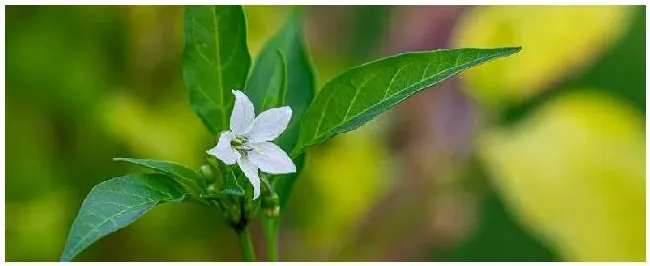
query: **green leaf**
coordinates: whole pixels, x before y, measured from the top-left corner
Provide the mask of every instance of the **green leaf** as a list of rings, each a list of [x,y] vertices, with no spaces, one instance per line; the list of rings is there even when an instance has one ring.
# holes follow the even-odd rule
[[[287,76],[286,61],[281,51],[277,50],[276,53],[277,60],[275,60],[276,66],[272,72],[273,74],[267,89],[265,97],[262,103],[262,107],[259,112],[275,107],[279,107],[283,105],[286,91],[286,82]]]
[[[507,56],[520,51],[519,46],[510,48],[484,49],[465,48],[461,49],[447,49],[425,52],[404,53],[368,63],[349,69],[328,82],[319,93],[305,114],[301,129],[298,147],[291,153],[294,158],[306,147],[322,142],[336,134],[356,129],[377,115],[425,88],[430,87],[464,70],[497,58]]]
[[[206,127],[215,135],[228,128],[229,111],[235,99],[230,90],[244,88],[251,61],[246,41],[246,24],[244,12],[242,6],[187,6],[185,10],[183,32],[184,36],[183,63],[184,78],[189,90],[191,105]]]
[[[130,224],[159,203],[172,202],[178,202],[185,199],[185,194],[180,186],[176,182],[158,174],[143,174],[139,173],[114,178],[96,185],[90,192],[84,201],[78,214],[72,225],[62,256],[60,261],[69,261],[84,249],[99,239]]]
[[[237,178],[235,168],[238,166],[228,166],[219,161],[212,157],[206,159],[213,168],[218,170],[220,178],[221,184],[221,190],[218,194],[243,195],[245,194],[245,190],[242,186]]]
[[[245,194],[245,190],[240,183],[234,171],[229,171],[229,173],[224,176],[224,187],[223,192],[226,194],[239,195],[243,195]]]
[[[114,158],[113,161],[122,161],[145,167],[167,175],[186,188],[195,193],[200,193],[207,186],[203,177],[195,171],[182,165],[173,162],[148,159],[126,158]]]
[[[278,195],[280,199],[280,206],[282,211],[287,202],[291,193],[293,185],[301,172],[305,164],[305,155],[304,153],[293,160],[296,166],[297,172],[287,174],[279,175],[274,178],[273,186],[274,190]]]
[[[257,58],[248,81],[245,93],[254,104],[257,110],[261,110],[265,107],[264,100],[269,90],[269,85],[276,75],[275,71],[280,63],[281,57],[277,56],[278,50],[285,58],[287,71],[286,92],[282,103],[292,108],[292,118],[286,130],[276,142],[285,150],[290,151],[295,147],[298,139],[299,128],[305,111],[311,102],[315,94],[314,75],[306,47],[303,40],[302,27],[302,13],[298,10],[294,10],[289,16],[282,27],[265,45]]]

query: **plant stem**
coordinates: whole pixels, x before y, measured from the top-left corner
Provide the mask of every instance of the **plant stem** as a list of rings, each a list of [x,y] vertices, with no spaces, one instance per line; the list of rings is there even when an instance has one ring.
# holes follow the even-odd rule
[[[267,244],[267,252],[268,260],[272,262],[277,262],[279,257],[278,242],[278,218],[264,218],[263,225],[263,229],[265,233]]]
[[[245,261],[252,262],[256,261],[254,249],[250,233],[248,229],[248,227],[244,227],[244,228],[240,230],[236,230],[236,231],[241,252],[242,252],[242,256]]]

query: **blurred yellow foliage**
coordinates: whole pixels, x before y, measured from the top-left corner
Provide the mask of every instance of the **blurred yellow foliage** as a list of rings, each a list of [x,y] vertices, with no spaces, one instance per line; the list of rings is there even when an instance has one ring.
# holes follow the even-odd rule
[[[489,106],[506,102],[516,102],[526,99],[551,86],[582,67],[597,59],[599,55],[617,41],[627,28],[633,13],[633,8],[624,6],[481,6],[470,9],[460,18],[452,42],[452,47],[475,47],[522,46],[523,50],[517,55],[469,70],[464,75],[469,93],[483,103]]]
[[[309,240],[313,241],[324,252],[340,252],[339,248],[345,247],[344,243],[351,240],[350,230],[354,228],[369,210],[385,188],[384,176],[387,171],[388,150],[383,145],[373,127],[365,126],[357,130],[332,138],[321,150],[315,150],[309,154],[306,171],[306,175],[314,183],[316,191],[311,192],[313,202],[320,202],[322,206],[314,206],[319,214],[309,221],[310,231]],[[338,245],[332,246],[333,242]]]
[[[291,7],[269,6],[245,6],[246,17],[247,21],[247,42],[251,56],[255,60],[259,51],[261,50],[264,43],[274,35],[280,28],[285,19],[288,12]]]
[[[6,204],[6,211],[14,215],[7,215],[5,221],[7,226],[4,232],[9,236],[14,236],[12,244],[6,249],[7,255],[16,259],[31,261],[43,261],[58,257],[63,246],[62,239],[66,238],[69,225],[66,217],[77,211],[73,209],[78,205],[72,203],[69,196],[70,191],[63,189],[57,189],[39,195],[35,195],[28,201],[21,203],[16,203],[10,202]]]
[[[191,166],[198,166],[206,156],[204,152],[214,141],[203,127],[199,119],[195,117],[185,101],[170,102],[163,107],[150,109],[129,94],[123,93],[116,93],[111,97],[107,97],[103,104],[97,110],[98,119],[109,133],[126,144],[134,156],[141,158],[153,158],[164,160],[173,161]]]
[[[609,95],[592,92],[573,92],[547,103],[521,123],[512,128],[493,130],[480,139],[480,155],[488,162],[488,171],[510,205],[523,219],[527,224],[555,244],[567,260],[590,261],[645,261],[645,150],[644,117],[635,110]]]

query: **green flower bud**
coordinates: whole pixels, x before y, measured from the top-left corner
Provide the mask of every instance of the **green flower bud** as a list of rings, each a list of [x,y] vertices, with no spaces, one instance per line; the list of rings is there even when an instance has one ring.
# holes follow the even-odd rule
[[[211,181],[213,178],[213,172],[211,166],[207,164],[200,166],[200,172],[201,174],[206,180]]]
[[[278,206],[276,206],[272,208],[267,208],[265,209],[265,213],[268,219],[269,218],[275,218],[279,217],[280,213],[280,207]]]
[[[207,195],[216,194],[219,192],[217,188],[214,184],[212,184],[210,185],[206,188]]]
[[[272,194],[268,195],[264,195],[262,198],[262,207],[266,209],[273,208],[277,206],[279,206],[279,197],[276,192],[272,192]]]

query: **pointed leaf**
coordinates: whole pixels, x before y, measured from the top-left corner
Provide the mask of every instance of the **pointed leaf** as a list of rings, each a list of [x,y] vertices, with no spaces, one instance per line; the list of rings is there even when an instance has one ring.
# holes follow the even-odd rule
[[[96,185],[90,192],[84,201],[78,214],[71,227],[61,261],[69,261],[84,249],[99,239],[130,224],[159,203],[182,201],[185,197],[183,190],[176,182],[158,174],[130,174],[126,176],[114,178]]]
[[[251,61],[246,41],[246,24],[244,12],[242,6],[188,6],[185,10],[183,30],[184,49],[183,54],[183,69],[185,81],[190,93],[190,101],[196,114],[200,117],[205,126],[215,135],[228,128],[229,112],[234,100],[231,90],[244,88]]]
[[[201,175],[193,170],[182,165],[173,162],[148,159],[126,158],[115,158],[112,160],[126,162],[145,167],[167,175],[193,192],[200,193],[206,185],[205,180]]]
[[[445,49],[427,52],[405,53],[371,62],[349,69],[328,82],[319,93],[305,114],[301,128],[298,148],[292,152],[292,156],[296,156],[306,147],[322,142],[336,134],[356,129],[380,113],[399,103],[415,93],[432,86],[464,70],[494,59],[510,55],[517,52],[522,48],[477,49],[468,48],[462,49]]]
[[[246,93],[259,111],[263,106],[265,97],[274,76],[274,70],[280,63],[276,52],[280,51],[286,61],[287,73],[287,86],[283,104],[292,107],[292,118],[286,130],[276,141],[284,150],[291,151],[297,143],[300,124],[304,113],[315,95],[314,75],[302,33],[302,13],[298,10],[294,10],[288,17],[281,29],[267,42],[256,60],[247,84]]]

